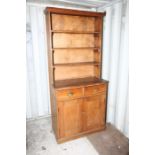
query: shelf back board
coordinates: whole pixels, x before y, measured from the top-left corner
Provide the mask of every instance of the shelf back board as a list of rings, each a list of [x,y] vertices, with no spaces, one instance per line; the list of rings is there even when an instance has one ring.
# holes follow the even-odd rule
[[[64,47],[62,48],[73,47],[94,47],[95,40],[93,35],[91,34],[68,34],[60,33],[62,34],[55,33],[57,34],[53,34],[53,47],[55,48],[59,48]]]
[[[62,50],[55,50],[53,54],[54,56],[54,64],[57,63],[69,63],[84,62],[88,62],[95,61],[94,56],[94,50],[90,49],[83,49],[85,50],[77,49],[66,49]],[[95,53],[97,53],[96,51]]]
[[[52,30],[61,30],[78,31],[93,31],[91,32],[95,31],[95,18],[93,17],[88,17],[78,16],[66,15],[52,14],[51,16]]]
[[[98,73],[95,68],[97,68],[96,66],[90,65],[80,65],[78,66],[67,66],[55,67],[54,70],[55,80],[59,80],[72,79],[82,78],[89,77],[97,77]]]

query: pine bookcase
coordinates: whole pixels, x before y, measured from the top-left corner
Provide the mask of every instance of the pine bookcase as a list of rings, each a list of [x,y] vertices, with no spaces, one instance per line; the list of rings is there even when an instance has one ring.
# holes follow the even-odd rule
[[[50,94],[52,125],[58,144],[59,143],[82,136],[92,132],[99,131],[105,129],[106,125],[106,116],[108,81],[101,79],[102,51],[102,36],[103,18],[105,15],[105,13],[90,12],[56,8],[52,8],[48,7],[45,11],[46,17],[47,36],[48,52],[48,66],[49,76]]]

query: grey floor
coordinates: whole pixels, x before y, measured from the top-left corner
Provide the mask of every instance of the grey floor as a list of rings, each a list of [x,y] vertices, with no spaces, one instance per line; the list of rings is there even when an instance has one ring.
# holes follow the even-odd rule
[[[129,143],[128,138],[127,138],[115,128],[110,124],[108,124],[106,130],[104,131],[98,132],[85,137],[80,138],[75,140],[69,141],[61,144],[57,144],[53,133],[51,130],[51,121],[49,116],[45,118],[35,120],[27,121],[27,132],[26,136],[27,138],[26,142],[27,146],[27,155],[128,155],[129,153]]]

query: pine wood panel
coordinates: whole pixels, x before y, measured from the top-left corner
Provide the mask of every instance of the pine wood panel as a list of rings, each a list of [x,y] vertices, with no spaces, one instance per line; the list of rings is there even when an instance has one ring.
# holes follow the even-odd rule
[[[87,65],[81,66],[82,65],[78,66],[73,66],[65,67],[67,66],[63,67],[57,67],[54,69],[55,79],[56,80],[72,79],[82,78],[86,77],[90,77],[94,76],[94,66],[90,65],[85,66]]]
[[[82,131],[82,126],[81,109],[82,105],[83,101],[84,100],[78,99],[74,100],[64,101],[59,102],[61,101],[58,102],[59,110],[58,116],[59,124],[59,138],[62,138],[72,136],[76,134],[80,133],[81,129]]]
[[[83,49],[85,50],[79,49],[66,49],[62,50],[55,50],[54,53],[54,63],[69,63],[84,62],[88,62],[95,61],[94,58],[94,50],[88,49]],[[95,53],[97,53],[96,51]],[[76,58],[75,56],[76,54]]]
[[[84,99],[83,110],[83,116],[84,124],[83,128],[84,130],[88,130],[98,128],[104,126],[105,122],[105,114],[106,102],[105,98],[106,100],[106,95],[102,93],[102,94],[95,96],[88,97]]]
[[[90,17],[76,16],[62,15],[56,14],[52,14],[52,30],[62,30],[79,31],[90,31],[94,32],[95,28],[95,22],[94,24],[95,19],[94,17]]]
[[[54,35],[53,33],[53,46],[54,48],[69,47],[94,47],[94,36],[91,34],[73,34],[75,35],[70,34],[66,34],[62,33],[62,34],[55,33]]]

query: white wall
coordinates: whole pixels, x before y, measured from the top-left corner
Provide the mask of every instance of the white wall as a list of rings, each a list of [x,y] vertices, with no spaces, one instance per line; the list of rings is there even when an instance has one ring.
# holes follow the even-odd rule
[[[40,7],[36,7],[32,6],[33,7],[27,7],[27,55],[26,53],[27,59],[27,118],[34,118],[40,116],[47,115],[50,113],[48,84],[48,80],[47,59],[46,41],[45,30],[45,17],[43,12],[44,8]]]
[[[109,86],[108,101],[108,105],[107,120],[113,124],[119,129],[126,135],[128,136],[128,123],[129,125],[128,116],[128,5],[125,1],[124,3],[118,3],[108,7],[98,9],[98,11],[106,11],[107,13],[104,24],[103,51],[103,78],[110,81]],[[46,8],[39,6],[27,6],[27,68],[27,118],[35,118],[39,116],[44,116],[50,114],[49,93],[48,81],[47,58],[46,42],[45,23],[45,19],[43,11]]]
[[[100,11],[106,11],[106,16],[104,22],[104,26],[105,32],[104,30],[103,49],[103,66],[102,70],[103,74],[102,77],[107,80],[109,80],[108,102],[107,115],[107,121],[112,123],[127,136],[129,132],[128,129],[129,122],[128,117],[128,84],[128,70],[129,72],[128,63],[128,1],[124,1],[123,3],[121,2],[105,8],[101,8],[97,10]]]

